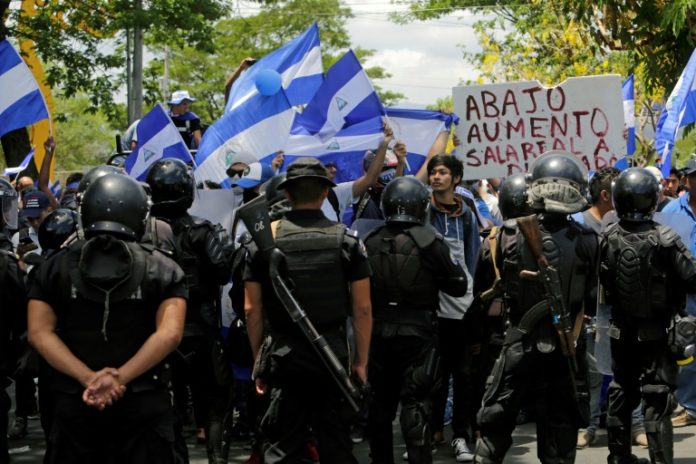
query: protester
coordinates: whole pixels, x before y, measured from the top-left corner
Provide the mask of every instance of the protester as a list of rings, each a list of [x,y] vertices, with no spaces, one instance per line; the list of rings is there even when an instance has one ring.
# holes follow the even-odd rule
[[[169,115],[177,128],[187,147],[192,148],[197,148],[200,144],[202,135],[200,118],[196,114],[189,110],[190,104],[197,100],[190,96],[188,91],[184,90],[174,91],[171,98],[168,103],[170,108]]]
[[[696,159],[690,159],[683,170],[686,180],[687,191],[683,195],[666,206],[662,211],[662,222],[678,232],[683,243],[692,254],[696,253]],[[696,425],[696,363],[692,363],[685,366],[680,370],[678,384],[675,396],[678,402],[684,408],[671,420],[674,428]],[[691,293],[687,297],[686,311],[689,315],[696,316],[696,294]]]
[[[427,166],[429,184],[432,190],[432,197],[430,207],[430,222],[437,232],[443,235],[452,255],[463,268],[469,284],[465,295],[456,297],[441,292],[438,313],[438,339],[441,358],[441,377],[438,390],[434,400],[433,433],[437,435],[433,442],[444,442],[444,427],[443,420],[450,376],[453,384],[452,436],[451,445],[458,462],[472,461],[473,456],[467,444],[473,440],[469,429],[473,407],[470,402],[472,382],[471,375],[472,338],[465,323],[465,315],[473,300],[473,280],[480,244],[476,217],[461,196],[455,193],[455,187],[461,182],[463,175],[463,165],[459,160],[451,156],[440,154],[431,158]]]

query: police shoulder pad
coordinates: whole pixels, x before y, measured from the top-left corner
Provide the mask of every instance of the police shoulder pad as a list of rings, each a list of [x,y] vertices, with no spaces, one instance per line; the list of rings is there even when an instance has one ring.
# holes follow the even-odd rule
[[[433,229],[432,228],[419,225],[417,225],[407,229],[407,233],[414,241],[419,248],[423,249],[431,245],[434,241],[438,239],[442,239],[442,236]]]
[[[685,248],[683,243],[679,235],[671,228],[665,225],[657,224],[656,229],[659,236],[659,245],[666,248],[675,246],[681,248]]]

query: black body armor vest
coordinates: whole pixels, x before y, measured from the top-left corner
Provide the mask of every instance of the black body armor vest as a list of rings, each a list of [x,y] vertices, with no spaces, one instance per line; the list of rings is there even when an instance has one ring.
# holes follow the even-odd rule
[[[180,254],[178,263],[184,272],[186,280],[186,286],[189,293],[189,298],[187,307],[186,320],[187,329],[185,335],[192,334],[190,326],[217,327],[219,319],[217,313],[219,294],[219,287],[215,278],[207,275],[206,268],[201,261],[199,253],[202,253],[203,245],[198,243],[198,250],[193,235],[197,233],[203,235],[210,224],[205,220],[193,217],[187,214],[172,221],[172,228]]]
[[[550,265],[556,268],[559,272],[564,301],[569,312],[574,318],[582,308],[589,271],[588,263],[578,257],[578,245],[583,231],[575,224],[569,223],[567,227],[562,227],[554,232],[549,232],[542,230],[542,241],[543,251]],[[507,260],[505,271],[511,281],[507,289],[509,293],[511,308],[510,314],[511,322],[515,325],[529,308],[545,298],[542,284],[536,281],[521,280],[518,273],[523,270],[538,271],[538,265],[522,234],[518,231],[517,240],[517,258],[516,263],[510,263],[509,268]],[[518,290],[517,296],[513,293]]]
[[[667,325],[675,308],[682,307],[686,294],[676,285],[671,285],[663,266],[660,262],[660,251],[664,241],[661,236],[664,226],[658,226],[644,232],[628,232],[615,223],[608,230],[606,236],[606,250],[601,268],[601,277],[609,305],[613,306],[613,314],[620,318],[624,315],[629,318],[644,319],[661,319]]]
[[[399,230],[383,227],[372,233],[366,239],[369,262],[373,272],[371,280],[371,294],[373,305],[373,314],[376,321],[423,324],[438,309],[439,291],[433,274],[421,265],[421,253],[423,248],[435,240],[435,232],[422,226],[414,226],[405,230]]]
[[[347,279],[343,265],[343,244],[346,227],[341,224],[335,224],[325,227],[300,227],[287,220],[280,220],[277,224],[275,237],[277,247],[285,254],[287,267],[285,275],[294,287],[293,293],[315,327],[321,332],[322,328],[333,329],[343,326],[350,309],[350,302]]]

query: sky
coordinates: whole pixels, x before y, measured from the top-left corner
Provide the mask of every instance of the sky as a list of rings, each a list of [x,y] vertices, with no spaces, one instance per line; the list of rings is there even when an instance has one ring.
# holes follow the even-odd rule
[[[374,81],[384,90],[399,92],[405,96],[405,100],[398,103],[400,107],[422,107],[435,103],[437,99],[451,94],[451,88],[460,82],[475,79],[478,73],[463,58],[463,52],[479,52],[481,48],[471,25],[484,13],[476,13],[457,11],[429,21],[414,21],[404,25],[397,24],[389,19],[389,13],[408,10],[408,5],[395,4],[388,0],[341,0],[342,4],[350,7],[354,16],[347,21],[346,27],[351,39],[352,46],[375,50],[375,54],[363,63],[364,67],[381,66],[391,74],[391,78]],[[253,14],[260,6],[248,0],[235,0],[233,10],[242,15]]]
[[[475,79],[478,75],[471,65],[464,60],[463,52],[475,53],[481,49],[472,27],[477,18],[471,13],[458,11],[430,21],[415,21],[404,25],[396,24],[388,19],[388,12],[406,9],[404,5],[395,5],[386,0],[344,0],[343,3],[351,7],[355,16],[348,21],[347,28],[354,46],[375,50],[375,54],[364,63],[365,67],[382,66],[393,76],[376,82],[383,89],[403,93],[406,99],[398,105],[420,107],[435,103],[437,99],[451,94],[451,88],[463,81]]]

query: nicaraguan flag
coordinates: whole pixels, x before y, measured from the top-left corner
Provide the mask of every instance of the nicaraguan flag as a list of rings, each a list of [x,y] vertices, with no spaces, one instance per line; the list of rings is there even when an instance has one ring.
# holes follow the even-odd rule
[[[460,119],[455,113],[448,114],[436,111],[412,109],[387,108],[387,122],[393,130],[396,139],[405,143],[407,151],[407,167],[406,174],[415,174],[423,164],[427,155],[440,132],[450,130],[452,124],[458,125]]]
[[[19,166],[15,167],[10,167],[5,169],[2,175],[4,176],[8,176],[17,174],[26,169],[33,158],[34,154],[34,149],[33,147],[20,164]]]
[[[49,117],[47,107],[38,85],[31,71],[7,39],[0,41],[0,137],[13,130],[27,126]]]
[[[634,75],[630,75],[624,82],[622,86],[623,106],[625,123],[627,130],[626,153],[629,156],[633,155],[636,149],[635,134],[635,115],[634,92]]]
[[[671,155],[678,129],[696,121],[696,49],[692,54],[674,89],[670,95],[660,116],[656,129],[655,146],[657,153],[661,156],[662,172],[665,178],[669,176],[669,172],[671,168]]]
[[[375,150],[384,137],[382,116],[378,115],[372,118],[343,129],[324,143],[318,136],[307,136],[291,135],[285,148],[286,154],[284,166],[287,167],[294,159],[304,156],[311,156],[320,159],[323,163],[334,162],[337,168],[336,182],[353,180],[363,175],[362,159],[367,149]],[[457,124],[460,119],[455,115],[426,110],[396,109],[387,108],[387,120],[394,131],[395,139],[406,144],[407,152],[407,167],[406,174],[415,174],[423,163],[439,133],[449,129],[452,123]],[[270,161],[274,155],[268,155],[264,161]]]
[[[277,50],[268,54],[244,72],[232,87],[225,114],[206,130],[196,155],[196,177],[200,180],[211,180],[228,186],[227,168],[235,162],[252,163],[283,149],[287,140],[295,114],[293,106],[307,104],[323,81],[323,70],[319,42],[318,29],[315,23],[299,37]],[[272,96],[265,96],[258,93],[255,81],[256,76],[261,69],[274,69],[282,75],[282,90]]]
[[[338,132],[332,137],[326,141],[322,141],[317,135],[311,136],[290,136],[285,147],[285,160],[283,170],[298,157],[315,157],[325,164],[333,161],[337,168],[336,182],[343,182],[355,179],[363,175],[362,159],[368,149],[376,149],[384,137],[382,116],[378,115],[371,119],[357,123]],[[269,155],[265,161],[270,161],[274,155]]]
[[[138,138],[137,147],[127,158],[123,167],[130,176],[142,181],[146,178],[147,171],[154,162],[163,158],[176,158],[188,163],[193,161],[191,155],[178,130],[162,105],[158,104],[146,115],[140,121],[136,129]]]
[[[60,180],[56,180],[55,182],[50,184],[49,188],[54,196],[57,200],[60,196],[62,192],[63,188],[61,184]]]
[[[303,112],[295,117],[291,134],[304,135],[316,135],[324,142],[341,130],[374,117],[385,114],[385,110],[379,97],[376,93],[372,84],[353,51],[350,50],[330,68],[322,84]]]
[[[307,104],[311,99],[323,81],[323,69],[318,28],[316,21],[301,35],[283,46],[266,55],[245,71],[241,75],[233,84],[226,107],[227,112],[234,110],[259,93],[256,87],[256,77],[261,70],[270,69],[277,71],[282,76],[282,87],[291,106]]]

